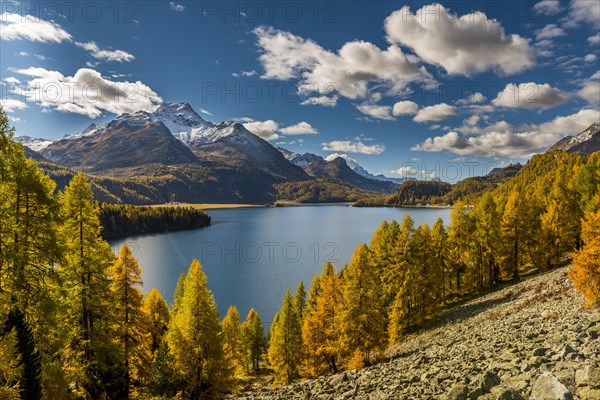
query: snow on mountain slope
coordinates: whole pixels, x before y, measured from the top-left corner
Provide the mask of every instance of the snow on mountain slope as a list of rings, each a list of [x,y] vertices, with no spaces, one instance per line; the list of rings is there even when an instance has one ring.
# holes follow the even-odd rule
[[[324,158],[327,161],[331,161],[337,159],[335,158],[340,158],[344,159],[349,167],[353,170],[358,173],[359,172],[355,170],[358,168],[363,171],[366,171],[359,164],[357,161],[350,157],[346,154],[333,153]]]
[[[283,154],[285,158],[293,164],[299,167],[304,169],[312,163],[316,161],[326,161],[321,157],[310,153],[306,153],[302,154],[293,152],[283,148],[279,147],[277,149]]]
[[[347,164],[353,171],[362,176],[369,179],[381,181],[390,182],[398,184],[402,184],[404,181],[412,179],[407,177],[399,178],[388,177],[381,174],[375,175],[371,173],[362,167],[357,161],[350,157],[346,154],[332,153],[324,159],[327,161],[331,161],[337,158],[341,158],[345,160]]]
[[[561,150],[572,152],[580,152],[586,154],[591,154],[599,150],[600,150],[600,123],[593,123],[591,126],[576,136],[568,136],[562,139],[551,147],[548,151]]]
[[[48,139],[40,138],[35,138],[28,136],[19,136],[14,138],[15,141],[19,141],[25,146],[32,150],[38,152],[44,149],[54,142]]]
[[[206,121],[196,113],[190,105],[185,103],[166,103],[157,108],[153,113],[148,114],[149,118],[161,121],[171,132],[178,139],[189,147],[193,148],[207,144],[214,143],[228,137],[227,141],[240,146],[260,146],[261,144],[257,137],[240,124],[235,122],[225,122],[213,123]]]

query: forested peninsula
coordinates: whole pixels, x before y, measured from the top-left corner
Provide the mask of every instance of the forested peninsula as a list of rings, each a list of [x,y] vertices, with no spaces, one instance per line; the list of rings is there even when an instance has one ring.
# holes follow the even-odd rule
[[[133,235],[174,231],[198,228],[209,226],[211,222],[211,218],[206,212],[190,207],[175,207],[171,206],[149,207],[126,205],[119,205],[102,203],[100,206],[100,222],[102,226],[102,236],[109,240]]]

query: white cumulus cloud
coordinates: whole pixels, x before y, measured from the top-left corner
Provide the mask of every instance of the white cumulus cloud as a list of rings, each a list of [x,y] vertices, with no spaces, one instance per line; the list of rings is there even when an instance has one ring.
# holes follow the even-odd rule
[[[518,73],[533,66],[535,59],[535,50],[529,45],[529,40],[516,34],[507,34],[501,24],[493,19],[488,19],[483,12],[475,12],[459,16],[453,14],[441,4],[431,4],[423,7],[413,13],[407,5],[394,12],[385,20],[385,28],[389,41],[413,49],[418,56],[426,62],[443,67],[450,74],[470,75],[491,70],[497,70],[506,75]]]
[[[26,86],[15,89],[16,93],[23,95],[29,102],[33,102],[48,110],[53,109],[63,112],[85,115],[91,118],[96,118],[106,111],[114,114],[133,113],[140,110],[151,111],[163,101],[154,91],[142,82],[120,82],[107,80],[97,71],[86,68],[81,68],[72,76],[64,76],[61,72],[31,67],[26,69],[14,70],[14,72],[31,77]]]
[[[90,42],[83,43],[81,42],[74,42],[77,46],[86,50],[95,58],[107,61],[122,62],[132,62],[135,58],[133,55],[121,50],[108,50],[100,48],[94,41]]]
[[[425,69],[412,63],[398,46],[393,45],[383,50],[371,43],[363,41],[354,41],[346,43],[336,52],[325,49],[315,42],[295,35],[291,33],[266,27],[260,27],[253,30],[258,39],[257,44],[261,52],[259,59],[265,71],[262,78],[283,80],[300,79],[299,92],[307,94],[315,92],[325,96],[335,92],[352,99],[367,98],[369,94],[369,84],[383,85],[389,93],[400,93],[407,83],[422,79],[430,79],[430,76]],[[317,104],[310,102],[306,104]]]
[[[351,140],[338,140],[321,144],[323,145],[322,150],[325,151],[346,152],[351,153],[357,153],[371,155],[375,155],[383,153],[385,150],[385,146],[382,144],[378,144],[366,145],[363,141],[359,140],[349,141]]]
[[[17,110],[23,109],[27,107],[25,103],[21,101],[15,99],[7,98],[0,98],[0,106],[5,112],[9,113],[13,112]]]
[[[474,93],[467,97],[467,98],[459,100],[458,103],[461,104],[475,104],[485,102],[486,98],[482,93],[478,92],[474,92]]]
[[[560,13],[563,9],[563,8],[558,0],[542,0],[535,4],[533,8],[534,11],[539,14],[551,16]]]
[[[431,106],[425,107],[419,110],[415,117],[412,119],[416,122],[437,121],[441,121],[456,115],[456,108],[452,106],[445,103],[442,103]]]
[[[596,71],[590,78],[586,79],[581,82],[581,88],[576,92],[577,96],[586,100],[590,104],[600,104],[600,71]]]
[[[13,13],[2,13],[0,16],[0,38],[7,41],[14,40],[25,40],[37,42],[52,43],[60,43],[63,41],[70,41],[72,36],[62,28],[59,24],[29,15],[21,15]]]
[[[392,112],[394,116],[407,115],[416,115],[419,110],[419,106],[415,103],[411,101],[398,101],[393,106]]]
[[[247,122],[243,124],[246,129],[263,139],[268,141],[278,139],[279,135],[276,133],[280,126],[278,123],[272,120],[267,120],[265,121],[257,121]]]
[[[546,109],[554,107],[565,102],[566,100],[559,90],[552,87],[547,83],[539,84],[532,82],[522,83],[517,85],[512,83],[508,84],[497,96],[492,102],[497,106],[511,108],[526,108],[530,109],[537,108],[542,108]]]
[[[576,28],[583,24],[588,24],[595,28],[600,28],[600,2],[593,0],[571,0],[568,13],[563,20],[563,26],[570,28]]]
[[[360,104],[355,107],[360,111],[360,112],[373,118],[385,120],[393,120],[395,119],[392,113],[392,107],[383,105],[364,103],[365,104]]]
[[[314,134],[318,134],[318,131],[308,123],[303,121],[291,126],[280,129],[280,132],[285,135],[295,135]]]
[[[516,127],[504,121],[499,122],[482,129],[475,136],[465,136],[453,131],[441,136],[427,138],[423,143],[412,147],[411,150],[416,151],[438,152],[447,151],[455,154],[493,157],[497,156],[526,158],[536,153],[543,152],[560,139],[562,135],[571,134],[576,134],[588,128],[591,124],[600,120],[600,110],[582,109],[578,112],[567,116],[559,116],[547,122],[538,125],[533,124]]]
[[[389,171],[392,173],[400,176],[403,177],[414,175],[415,175],[419,172],[416,168],[409,166],[405,166]]]
[[[559,27],[555,24],[548,24],[544,28],[535,31],[537,41],[538,40],[549,39],[566,35],[565,30]]]
[[[322,96],[310,97],[300,103],[302,105],[319,105],[327,107],[333,107],[337,105],[338,97],[337,95],[329,96],[324,95]]]

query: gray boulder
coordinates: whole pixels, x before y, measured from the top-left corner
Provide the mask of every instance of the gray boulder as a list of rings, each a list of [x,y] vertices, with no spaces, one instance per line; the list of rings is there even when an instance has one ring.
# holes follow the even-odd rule
[[[572,400],[573,396],[569,390],[550,372],[545,372],[536,380],[531,393],[530,400]]]

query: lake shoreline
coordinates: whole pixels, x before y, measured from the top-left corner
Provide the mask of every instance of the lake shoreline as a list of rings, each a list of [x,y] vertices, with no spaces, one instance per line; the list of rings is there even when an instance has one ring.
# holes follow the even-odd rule
[[[292,207],[315,206],[353,206],[354,202],[334,202],[312,203],[302,203],[290,201],[284,201],[280,200],[273,204],[247,204],[225,203],[175,203],[157,204],[145,206],[146,207],[158,208],[163,207],[188,207],[196,209],[207,210],[257,208],[271,208]]]
[[[353,207],[358,208],[394,208],[405,209],[403,208],[412,209],[452,209],[453,207],[454,206],[444,205],[429,205],[425,206],[411,205],[403,205],[399,206],[393,205],[372,205],[359,206],[353,205]]]

